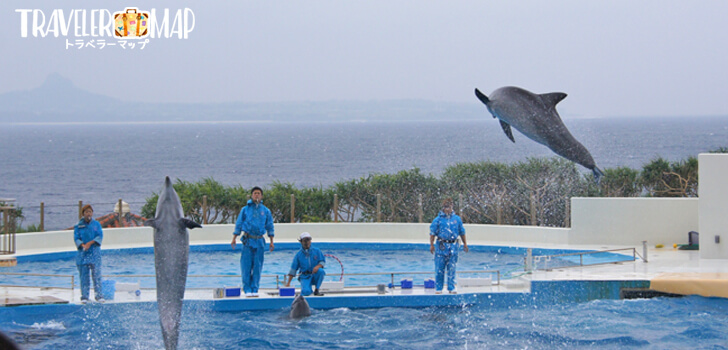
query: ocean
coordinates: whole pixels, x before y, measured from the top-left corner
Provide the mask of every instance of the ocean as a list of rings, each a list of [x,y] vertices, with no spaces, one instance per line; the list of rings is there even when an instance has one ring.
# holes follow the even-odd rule
[[[22,225],[38,224],[40,202],[45,203],[45,224],[47,230],[67,228],[76,224],[78,202],[91,203],[97,216],[112,212],[115,203],[120,199],[130,203],[132,212],[138,213],[146,198],[160,190],[165,176],[192,182],[210,177],[226,185],[258,186],[265,187],[275,181],[295,183],[298,187],[327,186],[376,173],[392,173],[417,167],[423,172],[438,175],[448,166],[466,162],[492,161],[509,163],[523,161],[530,157],[552,157],[556,154],[514,131],[515,143],[508,140],[497,121],[491,118],[469,121],[413,122],[268,123],[264,122],[220,123],[157,123],[0,125],[0,198],[15,198],[26,218]],[[601,169],[623,166],[639,169],[653,158],[661,157],[673,161],[728,146],[728,117],[700,117],[668,118],[625,118],[566,119],[565,123],[575,137],[589,149]]]

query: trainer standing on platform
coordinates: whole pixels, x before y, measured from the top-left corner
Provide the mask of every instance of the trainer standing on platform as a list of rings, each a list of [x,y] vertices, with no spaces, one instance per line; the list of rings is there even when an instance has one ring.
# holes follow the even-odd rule
[[[441,294],[443,289],[445,268],[447,271],[448,279],[447,283],[448,291],[453,294],[457,293],[455,286],[456,267],[458,258],[459,241],[458,238],[462,240],[465,252],[469,251],[466,240],[464,227],[460,217],[453,213],[453,200],[447,197],[442,204],[442,210],[432,223],[430,227],[430,252],[435,254],[436,280],[436,294]],[[435,246],[435,239],[437,239],[437,245]]]
[[[93,210],[92,206],[87,204],[82,209],[82,217],[74,227],[74,241],[77,248],[76,263],[79,271],[81,290],[81,302],[84,303],[88,302],[89,296],[89,278],[91,274],[94,287],[95,299],[100,302],[104,302],[102,291],[102,275],[101,267],[102,263],[101,254],[101,246],[103,238],[103,232],[102,227],[99,222],[93,219]]]
[[[264,258],[265,241],[264,236],[266,232],[270,240],[269,248],[271,252],[274,250],[274,228],[272,216],[270,210],[262,204],[263,193],[262,189],[256,186],[251,191],[251,198],[241,210],[236,222],[231,245],[234,250],[237,237],[242,234],[241,241],[242,245],[241,266],[243,289],[246,297],[258,297],[259,284]]]

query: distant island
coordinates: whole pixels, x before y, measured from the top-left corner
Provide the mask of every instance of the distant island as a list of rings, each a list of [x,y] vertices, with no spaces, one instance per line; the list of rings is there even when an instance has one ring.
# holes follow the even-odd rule
[[[291,102],[247,103],[239,102],[217,103],[148,103],[124,101],[111,97],[93,93],[76,87],[70,79],[55,73],[50,75],[42,85],[33,89],[0,94],[0,123],[61,123],[84,122],[178,122],[235,121],[323,122],[346,121],[389,121],[466,120],[479,119],[489,117],[474,97],[472,103],[457,103],[416,100],[355,101]]]

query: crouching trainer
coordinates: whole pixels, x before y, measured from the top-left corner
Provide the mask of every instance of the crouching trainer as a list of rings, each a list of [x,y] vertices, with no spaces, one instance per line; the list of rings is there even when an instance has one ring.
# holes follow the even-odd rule
[[[318,291],[325,277],[324,265],[325,267],[325,257],[321,250],[317,248],[311,247],[312,239],[311,235],[307,232],[303,232],[300,236],[299,240],[301,248],[294,257],[288,276],[286,287],[289,287],[291,281],[296,275],[299,270],[300,272],[299,280],[301,284],[301,295],[306,296],[313,294],[317,296],[323,295]],[[312,286],[316,289],[312,292]]]

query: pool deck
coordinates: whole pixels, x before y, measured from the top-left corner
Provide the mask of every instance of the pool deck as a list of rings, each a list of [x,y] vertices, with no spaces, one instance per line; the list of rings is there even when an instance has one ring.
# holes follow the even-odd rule
[[[558,290],[568,291],[588,283],[616,283],[616,291],[612,289],[601,295],[586,295],[583,300],[603,298],[618,298],[619,289],[629,287],[685,295],[695,294],[710,297],[728,298],[728,261],[723,259],[700,259],[699,251],[675,249],[671,247],[659,248],[648,248],[648,263],[641,260],[579,267],[559,268],[552,270],[538,270],[509,279],[502,279],[499,285],[464,287],[460,286],[457,294],[435,295],[434,290],[416,286],[412,289],[388,288],[384,294],[378,294],[375,287],[348,287],[343,290],[323,290],[325,296],[311,296],[307,298],[311,307],[324,309],[342,307],[353,307],[360,308],[394,306],[399,307],[420,307],[424,306],[474,304],[487,302],[503,304],[525,302],[536,297],[545,298],[543,294],[553,294],[548,300],[554,302],[558,299],[569,300],[570,296],[558,296]],[[277,289],[261,289],[259,298],[236,297],[214,298],[214,288],[204,289],[186,289],[185,301],[210,303],[213,308],[221,310],[249,310],[278,309],[288,307],[293,297],[279,297]],[[0,287],[0,306],[11,306],[49,304],[80,304],[80,291],[62,288]],[[104,302],[113,304],[118,303],[156,302],[156,293],[155,289],[142,289],[140,296],[124,291],[116,291],[114,300]],[[568,246],[559,248],[594,250],[625,248],[621,247]]]

